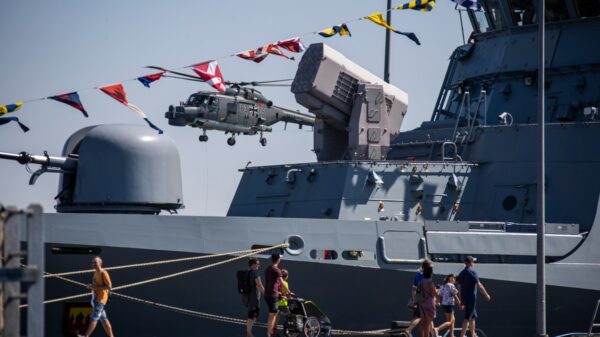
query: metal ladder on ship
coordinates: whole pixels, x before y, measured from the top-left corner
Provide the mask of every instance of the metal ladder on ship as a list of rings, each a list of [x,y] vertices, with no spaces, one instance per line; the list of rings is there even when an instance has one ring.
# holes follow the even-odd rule
[[[596,320],[598,311],[600,304],[600,299],[599,299],[596,304],[595,309],[593,315],[591,319],[590,325],[589,327],[587,336],[589,337],[597,335],[596,333],[593,333],[594,328],[596,328],[600,327],[600,323],[596,323]]]

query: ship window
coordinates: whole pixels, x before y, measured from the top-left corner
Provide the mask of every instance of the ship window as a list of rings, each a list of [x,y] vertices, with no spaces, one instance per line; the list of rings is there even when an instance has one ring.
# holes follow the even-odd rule
[[[511,196],[508,196],[503,200],[502,205],[504,210],[509,211],[513,210],[516,207],[517,203],[517,199],[515,196],[509,195]]]
[[[500,0],[489,0],[486,2],[487,6],[487,13],[493,29],[501,29],[506,27],[502,15],[502,9],[501,5]]]
[[[475,29],[476,32],[482,33],[486,32],[490,30],[490,24],[487,17],[485,12],[481,11],[474,11],[476,12],[472,12],[475,25],[474,29]]]
[[[577,12],[578,17],[594,17],[600,15],[600,0],[575,0],[575,4]]]
[[[546,0],[545,5],[546,8],[545,13],[545,17],[546,21],[550,22],[564,20],[569,18],[568,10],[564,0]]]
[[[78,246],[55,246],[51,248],[52,254],[59,255],[100,255],[102,250],[98,247]]]
[[[514,25],[521,26],[533,24],[537,22],[537,18],[534,6],[532,0],[510,0],[510,9]]]
[[[373,260],[375,259],[375,255],[372,251],[358,250],[346,250],[342,252],[342,257],[346,260]]]
[[[310,254],[311,258],[319,260],[336,260],[338,257],[338,253],[334,250],[326,249],[322,249],[316,250],[314,249],[310,251]]]

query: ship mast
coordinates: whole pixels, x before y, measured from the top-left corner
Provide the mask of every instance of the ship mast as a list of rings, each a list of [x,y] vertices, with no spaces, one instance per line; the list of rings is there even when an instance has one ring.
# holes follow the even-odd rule
[[[538,211],[537,218],[537,274],[536,278],[537,288],[536,305],[537,337],[546,337],[546,300],[545,277],[545,170],[545,116],[544,112],[545,104],[545,0],[538,0],[538,77],[537,81],[538,87],[538,132],[539,142],[538,146],[537,189],[537,207]]]
[[[389,60],[390,62],[390,31],[389,29],[385,29],[385,35],[386,33],[385,42],[385,47],[384,70],[384,81],[387,83],[391,82],[390,81]],[[387,0],[387,6],[386,19],[388,24],[391,25],[391,0]]]

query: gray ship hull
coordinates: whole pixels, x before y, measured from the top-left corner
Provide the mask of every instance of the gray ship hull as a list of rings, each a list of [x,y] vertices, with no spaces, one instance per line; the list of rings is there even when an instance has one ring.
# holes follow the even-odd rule
[[[330,318],[334,329],[353,330],[367,330],[387,328],[392,320],[410,320],[412,313],[406,306],[414,273],[407,271],[385,270],[292,261],[283,261],[282,266],[290,271],[290,285],[296,293],[306,298],[313,299]],[[172,280],[123,291],[124,294],[174,306],[228,317],[245,318],[246,312],[236,291],[235,271],[244,268],[244,263],[240,262],[185,276]],[[149,306],[129,302],[114,297],[106,309],[116,334],[134,337],[143,336],[243,336],[244,327],[221,322],[186,316]],[[483,279],[494,299],[486,303],[481,297],[478,301],[478,326],[490,337],[508,336],[529,337],[535,333],[535,284]],[[548,331],[551,336],[567,331],[586,331],[595,302],[599,295],[599,291],[550,286],[548,290]],[[131,263],[181,257],[191,255],[164,251],[142,250],[102,247],[102,255],[106,262]],[[116,285],[135,281],[195,267],[198,263],[188,264],[176,266],[112,272],[112,277]],[[57,303],[46,306],[46,336],[63,336],[65,303]],[[66,268],[67,259],[70,267],[87,265],[90,256],[63,257],[52,256],[48,249],[48,269]],[[47,281],[47,297],[52,298],[80,293],[82,288],[66,285],[58,280]],[[266,322],[266,306],[263,301],[259,321]],[[443,322],[443,314],[439,309],[436,324]],[[262,336],[265,329],[255,328],[255,335]],[[88,277],[76,277],[80,282],[89,282]],[[462,313],[457,315],[457,323],[462,322]],[[437,275],[435,283],[441,283],[441,276]],[[267,260],[262,260],[263,266],[267,265]]]
[[[57,254],[55,248],[73,246],[99,248],[107,266],[162,260],[175,257],[201,255],[249,249],[254,245],[270,246],[281,243],[290,235],[300,235],[304,241],[304,251],[298,255],[284,254],[283,267],[290,269],[292,290],[303,297],[313,299],[330,318],[334,329],[351,330],[366,330],[387,328],[392,320],[408,320],[412,315],[406,306],[413,277],[418,267],[408,251],[386,251],[379,239],[394,228],[416,232],[425,227],[421,224],[408,222],[226,217],[186,217],[139,215],[45,214],[47,251],[47,271],[54,273],[86,268],[92,255],[78,254]],[[598,222],[597,218],[592,229],[567,257],[548,265],[548,330],[551,334],[586,329],[595,302],[600,295],[600,285],[596,281],[600,275],[597,253]],[[531,336],[535,327],[535,263],[478,263],[477,270],[493,298],[491,302],[479,301],[479,326],[489,337],[512,336]],[[151,301],[222,316],[245,318],[245,310],[236,291],[235,271],[243,269],[246,263],[239,261],[172,279],[128,289],[122,293]],[[117,334],[131,336],[226,336],[243,334],[243,326],[191,317],[139,304],[116,299],[109,304],[108,312]],[[197,262],[113,271],[112,276],[115,286],[126,284],[208,264],[208,262]],[[46,331],[48,336],[64,336],[66,302],[46,306]],[[80,293],[84,290],[57,280],[46,280],[46,291],[48,299]],[[440,283],[442,275],[462,270],[461,263],[435,262],[436,281]],[[321,259],[310,256],[314,249],[326,249],[340,253],[338,259]],[[343,253],[348,249],[361,250],[365,259],[345,259]],[[72,278],[88,283],[90,274]],[[88,299],[73,301],[84,304]],[[402,254],[408,254],[406,259],[400,259]],[[259,320],[265,321],[264,311]],[[420,251],[412,255],[419,257]]]

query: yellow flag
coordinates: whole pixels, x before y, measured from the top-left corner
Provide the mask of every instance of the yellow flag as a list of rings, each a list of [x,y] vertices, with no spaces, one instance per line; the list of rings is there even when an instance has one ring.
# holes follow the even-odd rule
[[[365,17],[364,18],[369,20],[390,30],[394,32],[397,32],[397,30],[390,26],[387,22],[383,17],[383,13],[381,12],[377,12]]]
[[[325,29],[317,33],[323,37],[330,37],[335,35],[338,34],[341,36],[347,35],[351,37],[351,34],[346,24],[343,23],[339,25],[334,25],[333,27]]]
[[[430,11],[434,8],[435,4],[435,0],[415,0],[401,5],[396,8],[398,10],[410,9],[423,11],[424,12],[428,12]]]
[[[16,111],[23,105],[23,102],[16,102],[18,103],[6,105],[0,106],[0,116],[2,116],[2,115]]]
[[[406,36],[418,45],[420,45],[421,44],[417,37],[414,33],[410,32],[402,32],[397,30],[389,25],[385,19],[383,18],[383,14],[382,12],[378,12],[365,17],[364,18],[369,20],[394,32],[398,34]]]

